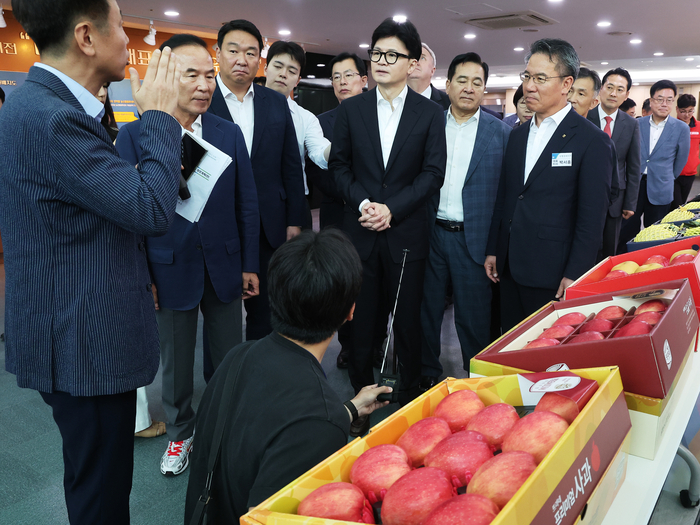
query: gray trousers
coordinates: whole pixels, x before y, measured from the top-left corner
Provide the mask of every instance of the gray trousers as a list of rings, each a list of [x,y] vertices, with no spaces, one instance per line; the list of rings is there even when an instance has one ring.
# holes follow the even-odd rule
[[[242,342],[242,324],[241,299],[236,299],[230,303],[223,303],[217,297],[208,275],[206,273],[203,297],[199,305],[191,310],[181,311],[162,308],[156,312],[160,341],[162,373],[162,402],[166,417],[166,430],[170,441],[181,441],[193,436],[195,423],[195,413],[191,406],[193,394],[193,372],[198,316],[200,308],[204,319],[204,327],[207,332],[213,364],[216,369],[230,350]]]

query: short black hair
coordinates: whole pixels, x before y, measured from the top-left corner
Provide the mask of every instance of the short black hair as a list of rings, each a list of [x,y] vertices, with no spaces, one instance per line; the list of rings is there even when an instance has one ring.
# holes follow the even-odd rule
[[[110,10],[109,0],[12,0],[11,4],[14,16],[34,42],[41,55],[45,52],[56,53],[63,53],[67,48],[67,42],[77,22],[84,17],[88,18],[94,22],[100,31],[106,28]]]
[[[629,98],[628,98],[618,107],[621,111],[625,112],[634,107],[636,107],[636,103],[633,99]]]
[[[268,65],[275,56],[287,54],[292,57],[292,59],[299,63],[300,67],[299,74],[304,69],[306,62],[305,50],[298,44],[294,42],[280,40],[275,42],[270,47],[266,59]]]
[[[351,58],[354,62],[358,73],[362,76],[367,76],[367,67],[365,63],[357,54],[353,53],[346,52],[342,52],[333,58],[330,63],[330,67],[331,71],[336,63],[344,61]]]
[[[257,27],[251,22],[242,19],[238,19],[225,23],[219,30],[217,40],[218,47],[221,49],[225,37],[229,32],[238,30],[243,31],[248,33],[257,39],[259,46],[258,53],[262,52],[264,46],[263,43],[263,39],[261,34]]]
[[[674,93],[674,96],[677,95],[677,87],[673,81],[664,79],[665,80],[660,80],[653,84],[650,89],[650,97],[654,97],[655,93],[661,90],[668,89],[672,89]]]
[[[648,98],[646,99],[645,99],[642,105],[642,111],[650,111],[650,99]]]
[[[253,81],[256,84],[265,87],[266,83],[266,77],[264,76],[256,76]]]
[[[5,93],[3,89],[1,87],[0,90],[0,102],[4,104],[5,100]]]
[[[356,250],[345,234],[335,228],[327,228],[318,233],[307,229],[278,248],[270,260],[268,270],[268,291],[272,328],[283,336],[308,344],[316,344],[332,337],[348,316],[359,293],[362,281],[362,264]]]
[[[691,94],[683,94],[678,97],[677,102],[677,107],[681,109],[692,107],[696,106],[696,98]]]
[[[631,89],[632,84],[632,80],[630,75],[628,71],[623,68],[619,67],[614,69],[609,70],[604,76],[602,80],[602,84],[604,85],[609,76],[616,75],[621,76],[625,78],[627,82],[627,92]]]
[[[594,91],[597,95],[600,91],[602,83],[600,78],[596,71],[590,69],[585,67],[580,67],[577,79],[587,78],[591,79],[593,83]]]
[[[575,81],[577,78],[580,66],[580,60],[573,46],[565,40],[550,38],[546,38],[535,41],[530,47],[529,52],[526,56],[525,60],[526,64],[530,59],[532,55],[540,53],[547,55],[550,61],[554,63],[557,71],[562,77],[572,76]]]
[[[376,42],[381,39],[393,37],[397,38],[403,43],[407,50],[410,59],[419,60],[422,53],[422,41],[416,28],[410,21],[400,22],[396,22],[391,18],[387,18],[373,31],[371,42],[371,50],[375,47]]]
[[[178,34],[174,35],[160,45],[161,52],[166,46],[171,48],[171,50],[187,45],[197,45],[203,47],[209,54],[209,49],[206,42],[198,36],[184,33],[186,34]]]
[[[451,82],[458,66],[467,63],[475,63],[480,66],[481,66],[484,71],[484,86],[488,79],[489,69],[488,64],[484,62],[478,54],[473,52],[468,52],[457,56],[453,59],[449,66],[447,74],[447,79]]]
[[[520,100],[524,95],[524,93],[523,84],[521,83],[522,84],[518,87],[513,96],[513,103],[516,108]]]

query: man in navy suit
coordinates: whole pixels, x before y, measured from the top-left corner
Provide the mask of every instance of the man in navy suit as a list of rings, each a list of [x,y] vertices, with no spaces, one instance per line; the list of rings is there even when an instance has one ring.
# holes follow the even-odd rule
[[[405,402],[417,394],[421,368],[420,333],[420,309],[425,262],[428,252],[428,229],[427,200],[442,186],[446,160],[446,150],[443,111],[439,106],[408,88],[406,82],[421,54],[421,41],[415,26],[409,22],[399,23],[387,18],[374,32],[369,53],[377,88],[346,100],[339,106],[329,166],[346,204],[343,229],[349,235],[363,262],[363,282],[357,304],[349,366],[350,379],[356,393],[365,385],[374,383],[372,364],[372,344],[381,296],[393,299],[396,294],[405,253],[406,261],[401,292],[394,319],[395,349],[399,358],[401,381],[400,401]],[[351,434],[358,435],[368,429],[369,419],[359,419],[352,425]]]
[[[13,0],[13,14],[38,47],[42,61],[31,68],[25,83],[14,92],[0,113],[0,226],[3,236],[6,283],[6,369],[17,376],[18,386],[37,390],[51,408],[63,442],[64,491],[71,524],[129,524],[129,494],[132,482],[136,388],[151,383],[158,369],[158,337],[143,235],[163,235],[172,223],[176,205],[180,164],[179,125],[172,115],[177,105],[179,71],[169,49],[154,52],[142,86],[135,69],[130,70],[135,103],[143,118],[140,145],[144,153],[139,167],[119,157],[100,121],[105,107],[95,96],[105,83],[123,79],[129,55],[119,7],[114,0],[95,0],[78,3],[68,0]]]
[[[483,266],[486,255],[486,243],[501,172],[504,153],[512,127],[480,109],[488,76],[488,66],[477,53],[465,53],[454,58],[448,69],[447,93],[452,103],[445,115],[447,146],[447,163],[444,185],[433,197],[429,209],[430,249],[427,261],[421,310],[422,338],[422,377],[420,386],[423,391],[433,387],[442,373],[442,367],[439,360],[441,328],[444,314],[444,299],[449,281],[453,283],[454,319],[463,357],[463,368],[468,372],[470,359],[490,343],[491,299],[491,282],[484,273]]]
[[[535,114],[529,124],[513,129],[508,144],[486,250],[487,257],[484,265],[488,276],[495,282],[500,280],[503,330],[508,330],[548,302],[562,297],[565,289],[593,265],[602,240],[603,227],[610,200],[611,176],[615,159],[610,139],[596,126],[576,113],[567,101],[567,95],[577,75],[580,62],[575,50],[569,43],[558,39],[542,39],[531,45],[526,69],[521,75],[527,105]]]
[[[160,46],[169,46],[177,54],[182,72],[180,95],[175,116],[183,129],[189,131],[229,156],[233,160],[217,181],[198,221],[192,222],[177,214],[166,235],[146,239],[146,251],[153,280],[163,368],[162,400],[165,413],[169,445],[161,460],[161,473],[171,476],[177,475],[186,470],[194,432],[195,414],[192,408],[194,354],[199,310],[203,314],[214,370],[219,365],[229,350],[242,342],[241,297],[248,298],[258,294],[258,255],[259,221],[255,184],[243,137],[238,126],[206,112],[215,86],[215,69],[205,41],[193,35],[182,34],[174,36]],[[141,122],[137,121],[123,127],[117,139],[117,149],[121,157],[135,164],[140,163],[142,152],[138,145]]]
[[[642,214],[645,228],[663,218],[669,210],[674,197],[674,181],[681,173],[687,161],[690,149],[690,129],[684,122],[670,116],[677,92],[676,84],[669,80],[660,80],[650,87],[650,105],[651,115],[639,119],[641,150],[641,179],[637,204],[634,216],[624,220],[621,229],[618,252],[625,253],[627,242],[634,238],[641,228]]]
[[[245,20],[234,20],[223,25],[218,34],[217,60],[220,68],[209,112],[226,120],[234,122],[241,128],[251,161],[260,210],[259,270],[260,294],[246,301],[246,340],[259,339],[272,332],[267,292],[267,267],[274,250],[288,239],[300,233],[305,211],[305,200],[301,160],[292,117],[284,96],[270,89],[253,84],[260,62],[260,53],[263,47],[262,36],[255,25]]]

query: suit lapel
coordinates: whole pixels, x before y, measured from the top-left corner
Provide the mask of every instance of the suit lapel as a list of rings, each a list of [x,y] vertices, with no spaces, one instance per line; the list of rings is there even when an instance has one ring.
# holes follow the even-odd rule
[[[265,89],[254,84],[254,129],[253,142],[250,155],[251,159],[254,157],[261,141],[264,128],[267,120],[268,106],[265,102]]]
[[[654,157],[655,153],[660,150],[664,148],[664,143],[668,141],[670,136],[673,132],[672,128],[671,119],[672,117],[669,116],[660,135],[656,144],[653,151],[650,152],[649,157],[650,158]]]
[[[219,86],[217,81],[217,83],[212,99],[209,110],[213,114],[231,122],[233,122],[233,120],[229,110]]]
[[[224,137],[223,131],[218,128],[219,122],[215,119],[211,118],[211,116],[206,113],[202,115],[202,139],[209,143],[218,149],[221,149]]]
[[[650,125],[649,121],[651,117],[643,117],[640,122],[640,134],[642,161],[649,157],[650,137]]]
[[[466,175],[464,184],[465,186],[475,171],[479,163],[481,158],[486,150],[489,143],[495,132],[495,128],[492,121],[485,119],[483,113],[479,120],[475,142],[468,170]]]
[[[615,144],[624,133],[624,129],[627,124],[626,119],[622,118],[621,117],[622,112],[618,110],[617,117],[616,117],[612,135],[612,139]]]
[[[398,128],[395,137],[387,164],[385,173],[390,170],[408,136],[415,126],[419,117],[418,105],[419,99],[415,99],[414,96],[422,97],[422,95],[417,95],[409,88],[407,94]]]
[[[566,145],[576,134],[575,129],[577,126],[574,116],[575,112],[572,108],[569,113],[557,128],[538,159],[530,173],[524,186],[525,190],[531,185],[532,181],[538,177],[546,167],[551,165],[552,154],[563,152]]]
[[[377,162],[384,173],[383,155],[382,155],[377,110],[377,101],[376,86],[370,93],[369,95],[363,98],[363,102],[366,106],[365,110],[360,112],[362,118],[365,124],[370,143],[375,153]]]

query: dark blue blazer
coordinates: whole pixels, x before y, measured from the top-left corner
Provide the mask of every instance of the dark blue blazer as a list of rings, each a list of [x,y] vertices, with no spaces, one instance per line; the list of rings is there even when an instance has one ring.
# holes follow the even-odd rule
[[[512,128],[491,114],[482,111],[479,120],[473,152],[462,189],[462,202],[465,240],[470,255],[477,264],[484,265],[488,235],[502,169],[503,158]],[[434,226],[439,203],[440,191],[432,197],[432,204],[429,208],[430,227]],[[444,117],[447,118],[447,110]]]
[[[512,131],[508,143],[489,235],[487,254],[497,256],[497,272],[502,273],[507,258],[512,277],[520,285],[557,290],[563,277],[575,280],[594,265],[602,240],[604,224],[610,200],[611,177],[616,159],[611,140],[601,129],[571,109],[556,130],[524,183],[525,157],[530,124],[519,126]],[[571,166],[552,167],[552,153],[572,153]]]
[[[258,272],[259,219],[256,189],[243,135],[238,126],[206,112],[202,117],[202,138],[232,158],[232,162],[216,183],[199,220],[194,224],[176,214],[171,227],[165,236],[146,238],[146,249],[153,280],[157,288],[160,307],[182,311],[194,308],[200,303],[203,293],[206,268],[218,298],[226,304],[242,295],[242,272]],[[116,147],[121,157],[135,164],[140,163],[142,150],[139,146],[140,121],[135,121],[123,127],[118,135]]]
[[[262,86],[254,85],[254,132],[250,158],[257,190],[263,230],[271,247],[276,248],[286,241],[286,227],[291,226],[302,226],[305,207],[304,201],[305,195],[299,148],[293,123],[287,101],[281,94]],[[232,117],[217,83],[210,107],[208,111],[221,118],[233,122]]]
[[[428,252],[428,221],[427,204],[432,195],[443,185],[446,162],[446,149],[444,113],[441,107],[409,88],[386,168],[383,162],[377,113],[377,93],[376,88],[346,100],[338,107],[329,165],[337,187],[346,203],[343,228],[350,236],[362,260],[369,258],[378,233],[361,226],[357,219],[360,215],[359,206],[364,199],[386,204],[392,213],[391,228],[385,230],[390,253],[395,264],[401,262],[404,248],[409,249],[407,261],[426,259]]]
[[[342,201],[342,196],[339,192],[331,175],[329,170],[323,169],[319,167],[311,161],[309,159],[306,163],[306,170],[307,176],[314,186],[321,190],[324,196],[337,201]],[[333,129],[337,117],[338,107],[317,116],[325,138],[332,142],[333,140]]]
[[[143,236],[164,234],[172,222],[176,204],[180,164],[180,127],[175,119],[163,112],[149,111],[143,113],[141,143],[143,155],[137,170],[130,161],[121,159],[102,125],[84,112],[83,108],[58,77],[43,69],[31,67],[26,82],[14,92],[0,112],[0,228],[3,237],[6,280],[6,369],[17,376],[18,385],[46,392],[62,391],[79,397],[123,393],[152,382],[159,365],[159,343]]]

